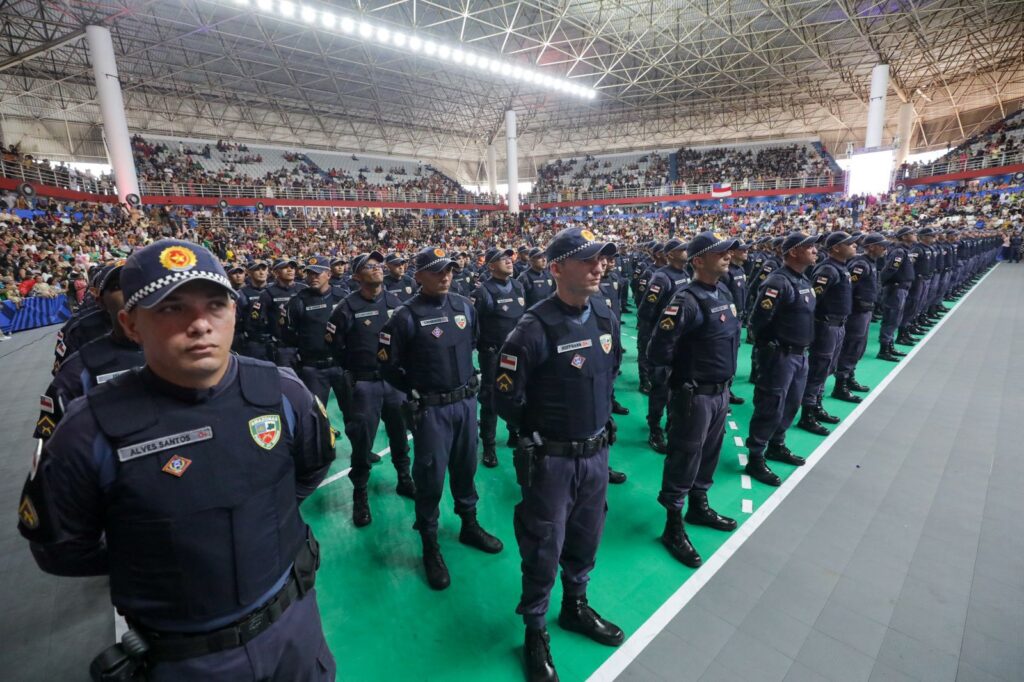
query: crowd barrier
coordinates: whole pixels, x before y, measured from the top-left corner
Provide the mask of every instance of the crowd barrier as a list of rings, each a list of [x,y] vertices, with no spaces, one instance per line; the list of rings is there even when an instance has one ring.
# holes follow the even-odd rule
[[[38,298],[32,297],[24,299],[20,306],[11,301],[0,301],[0,329],[5,333],[12,333],[40,327],[62,323],[70,317],[71,313],[66,295],[60,295],[54,298]]]

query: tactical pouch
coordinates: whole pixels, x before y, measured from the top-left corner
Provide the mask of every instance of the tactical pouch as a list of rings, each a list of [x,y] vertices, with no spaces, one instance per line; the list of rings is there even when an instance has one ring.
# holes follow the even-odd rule
[[[311,529],[307,526],[305,540],[294,560],[292,570],[300,596],[304,596],[315,584],[315,576],[320,564],[320,547]]]
[[[340,405],[344,411],[349,410],[354,400],[354,393],[355,379],[351,371],[344,371],[342,378],[342,391],[339,400]]]
[[[96,682],[144,682],[147,678],[144,658],[149,649],[148,645],[138,632],[129,629],[124,635],[121,642],[109,647],[94,658],[89,667],[90,677]]]
[[[696,385],[692,382],[686,382],[676,387],[673,387],[671,396],[670,407],[670,414],[684,420],[688,419],[692,410],[693,399],[695,394]]]
[[[402,415],[407,426],[414,431],[419,428],[422,421],[423,411],[419,394],[414,388],[410,394],[410,399],[402,403],[401,410]]]
[[[533,485],[539,453],[542,442],[538,434],[534,432],[531,436],[522,436],[517,440],[517,444],[513,452],[513,465],[516,473],[517,483],[523,487],[529,487]]]

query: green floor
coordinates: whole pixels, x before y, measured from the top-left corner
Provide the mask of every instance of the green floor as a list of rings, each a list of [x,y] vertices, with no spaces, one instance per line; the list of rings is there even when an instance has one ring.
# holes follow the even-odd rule
[[[448,492],[442,502],[440,540],[452,578],[451,588],[439,593],[428,588],[421,568],[419,535],[413,530],[413,503],[394,494],[396,474],[387,457],[374,468],[369,487],[374,523],[360,530],[351,524],[351,486],[346,477],[326,485],[305,502],[301,512],[314,529],[325,552],[317,586],[327,639],[338,662],[339,680],[521,680],[522,621],[514,612],[520,592],[519,556],[512,529],[512,508],[520,500],[508,449],[501,448],[499,468],[477,470],[480,522],[506,544],[500,555],[487,555],[457,543],[459,525]],[[630,476],[627,484],[609,487],[607,524],[589,590],[591,605],[630,634],[695,572],[671,558],[657,540],[664,523],[664,510],[656,503],[664,458],[646,447],[646,398],[638,392],[634,317],[628,314],[624,327],[627,356],[615,392],[632,414],[618,418],[619,438],[611,453],[612,465]],[[710,501],[716,509],[742,523],[750,516],[741,509],[746,498],[756,510],[775,489],[754,482],[751,490],[742,489],[738,454],[747,452],[733,438],[744,437],[752,410],[752,385],[748,383],[750,346],[743,345],[735,390],[747,403],[733,408]],[[556,585],[549,614],[553,655],[562,681],[585,680],[614,651],[574,634],[564,632],[556,625],[561,589]],[[856,373],[861,382],[874,387],[897,365],[876,360],[878,328],[873,324],[867,354]],[[729,535],[703,528],[689,528],[690,538],[706,560]],[[796,454],[808,456],[823,439],[793,427],[786,442]],[[331,473],[349,467],[348,441],[338,440],[338,458]],[[826,398],[826,410],[841,417],[849,414],[855,406]],[[785,479],[795,468],[773,462],[772,468]],[[332,399],[331,419],[340,428],[341,416]],[[377,449],[387,446],[380,433]]]

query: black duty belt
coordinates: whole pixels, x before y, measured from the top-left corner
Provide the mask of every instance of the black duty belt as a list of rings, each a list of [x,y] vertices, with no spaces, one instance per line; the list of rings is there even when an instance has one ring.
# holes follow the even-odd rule
[[[320,359],[301,359],[301,363],[303,366],[317,369],[328,369],[336,366],[336,361],[332,358],[322,358]]]
[[[853,304],[856,312],[870,312],[874,310],[875,304],[869,301],[861,301],[854,299]]]
[[[378,381],[383,380],[380,371],[350,371],[349,373],[352,377],[353,381]]]
[[[802,346],[783,343],[780,342],[775,344],[779,351],[788,354],[802,354],[806,352],[808,346]]]
[[[476,395],[478,387],[467,384],[449,392],[428,394],[421,396],[420,401],[423,406],[440,406],[452,404],[474,396]]]
[[[840,315],[824,315],[822,316],[816,317],[816,321],[829,326],[844,326],[846,321],[846,316]]]
[[[561,441],[542,437],[542,443],[541,452],[547,456],[567,458],[587,458],[596,454],[608,444],[607,430],[603,430],[600,434],[584,440],[574,441]]]

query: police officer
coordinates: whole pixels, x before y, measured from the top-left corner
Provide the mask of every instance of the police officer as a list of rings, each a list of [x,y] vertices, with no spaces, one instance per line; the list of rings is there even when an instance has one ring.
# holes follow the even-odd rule
[[[673,557],[694,569],[702,564],[702,559],[688,538],[683,524],[682,509],[686,500],[690,502],[685,521],[725,531],[733,531],[737,524],[733,519],[720,515],[709,506],[708,494],[719,459],[729,407],[729,386],[736,370],[741,325],[731,292],[721,279],[726,275],[738,240],[719,240],[712,232],[702,232],[691,241],[688,248],[695,279],[676,293],[662,312],[651,341],[649,355],[653,366],[670,368],[671,387],[668,450],[658,502],[667,509],[667,521],[661,540]]]
[[[331,286],[345,290],[347,295],[352,289],[351,275],[345,272],[345,267],[348,262],[347,259],[341,256],[330,259],[331,275],[329,281]]]
[[[496,431],[497,417],[493,403],[493,386],[499,365],[498,351],[526,309],[524,286],[520,281],[512,278],[513,270],[513,250],[491,247],[485,253],[485,263],[491,276],[476,289],[470,298],[476,310],[479,329],[477,345],[481,376],[479,429],[483,448],[482,464],[492,469],[498,465],[496,453]],[[510,429],[507,445],[514,445],[517,437]]]
[[[274,360],[279,367],[294,367],[297,349],[286,341],[283,336],[282,323],[286,318],[285,311],[287,304],[298,292],[307,287],[304,283],[296,281],[296,274],[299,266],[297,260],[285,258],[275,261],[273,269],[275,282],[268,285],[260,295],[259,326],[264,326],[270,333],[274,347]]]
[[[112,328],[112,321],[107,311],[99,302],[99,284],[115,265],[109,263],[95,269],[90,275],[90,284],[89,291],[91,302],[83,305],[79,309],[58,332],[54,351],[55,357],[52,373],[56,374],[61,364],[85,344],[110,332]]]
[[[908,293],[915,278],[914,263],[909,249],[916,243],[917,237],[912,227],[905,226],[897,230],[893,237],[898,241],[888,252],[879,276],[882,287],[882,319],[879,338],[880,348],[877,358],[897,363],[905,354],[896,349],[894,343],[896,332],[904,316]]]
[[[235,293],[236,307],[236,317],[234,334],[232,344],[232,351],[239,353],[243,351],[244,337],[244,322],[245,324],[244,312],[247,306],[247,300],[241,290],[245,286],[246,272],[244,265],[236,264],[230,266],[226,271]]]
[[[855,369],[866,348],[868,332],[872,315],[879,293],[878,273],[875,263],[884,256],[889,243],[881,233],[872,233],[863,236],[860,242],[864,252],[854,256],[847,264],[851,282],[852,309],[845,326],[845,336],[835,371],[835,384],[832,397],[848,402],[859,403],[862,399],[853,392],[866,392],[870,389],[856,380]]]
[[[528,269],[531,267],[529,256],[530,247],[523,245],[517,249],[513,265],[513,276],[517,279]]]
[[[239,316],[242,321],[242,339],[239,353],[256,359],[272,361],[274,357],[274,341],[269,329],[269,318],[262,310],[263,303],[262,295],[267,283],[269,266],[266,261],[257,259],[248,262],[246,266],[247,274],[247,281],[239,291],[240,296],[236,302],[236,308],[240,309]]]
[[[407,260],[397,253],[390,253],[385,259],[385,265],[389,271],[384,278],[383,285],[385,290],[399,297],[403,302],[407,302],[414,294],[416,289],[416,283],[410,275],[406,274]]]
[[[615,346],[617,321],[597,293],[603,268],[601,256],[614,256],[616,245],[596,240],[591,231],[572,226],[557,233],[545,250],[557,285],[555,295],[533,307],[521,320],[501,350],[502,366],[495,383],[498,411],[522,436],[514,454],[517,478],[522,490],[522,501],[515,507],[514,524],[522,561],[522,596],[516,611],[525,621],[525,664],[529,680],[557,680],[545,624],[550,592],[562,565],[563,602],[558,624],[608,646],[618,646],[624,639],[623,631],[597,614],[588,604],[586,590],[605,522],[609,447],[615,435],[611,412],[611,392],[621,353]]]
[[[649,395],[652,387],[651,369],[646,357],[646,352],[650,337],[653,331],[651,322],[641,319],[639,307],[646,297],[649,283],[657,270],[665,266],[667,262],[663,251],[665,244],[655,242],[651,248],[652,260],[639,278],[634,302],[637,307],[637,359],[639,379],[639,390],[641,394]]]
[[[736,247],[730,250],[730,261],[728,271],[722,276],[721,280],[729,290],[741,324],[745,326],[747,314],[746,306],[748,301],[748,277],[746,268],[751,243],[746,243],[741,240],[735,240]],[[737,405],[745,403],[745,399],[734,394],[730,386],[729,397],[729,403]]]
[[[917,232],[917,242],[910,248],[910,257],[913,262],[915,276],[910,288],[900,325],[896,343],[900,345],[913,345],[920,340],[915,335],[927,333],[920,315],[927,299],[934,262],[932,247],[921,242],[922,236],[930,236],[932,232],[931,228],[920,228]]]
[[[473,269],[469,266],[469,255],[466,251],[462,251],[456,254],[456,262],[458,266],[453,275],[452,290],[453,292],[465,297],[469,297],[476,288],[476,274]]]
[[[768,276],[761,288],[750,318],[760,370],[755,384],[754,407],[746,443],[749,452],[746,473],[756,480],[771,486],[781,486],[781,479],[766,465],[765,458],[798,466],[804,465],[804,459],[793,454],[785,445],[785,434],[797,412],[805,387],[808,365],[806,353],[814,338],[814,291],[804,272],[816,261],[818,237],[792,231],[782,242],[783,265]]]
[[[300,290],[286,305],[284,318],[281,325],[282,337],[288,346],[296,348],[297,374],[311,392],[325,405],[333,388],[336,398],[340,396],[343,389],[342,369],[336,363],[329,343],[326,338],[328,322],[336,305],[348,295],[347,290],[330,284],[330,271],[329,260],[323,256],[314,255],[309,257],[304,268],[307,288]]]
[[[376,251],[354,257],[351,266],[352,281],[359,288],[337,305],[327,325],[327,340],[338,363],[345,370],[345,385],[338,397],[345,421],[345,432],[352,446],[350,479],[353,485],[353,524],[360,528],[373,522],[368,500],[367,487],[372,463],[380,458],[371,452],[379,424],[383,419],[389,442],[391,457],[398,476],[397,494],[415,499],[415,486],[410,474],[409,448],[401,406],[405,398],[395,387],[383,381],[377,355],[379,333],[393,313],[403,303],[397,296],[383,290],[382,254]]]
[[[543,251],[535,247],[528,252],[530,267],[522,272],[518,278],[524,289],[527,309],[550,296],[554,291],[554,281],[551,275],[547,270],[547,261]]]
[[[118,316],[128,336],[145,350],[146,366],[106,382],[73,402],[34,466],[19,503],[19,527],[40,567],[51,574],[74,576],[110,575],[111,600],[133,631],[149,644],[145,662],[147,680],[225,679],[308,680],[334,678],[334,662],[324,639],[313,584],[320,551],[299,512],[299,504],[316,489],[334,458],[333,436],[324,410],[291,371],[229,353],[234,319],[232,288],[221,264],[202,246],[175,240],[161,240],[132,254],[120,274],[125,306]]]
[[[142,349],[126,336],[117,316],[124,303],[120,285],[120,273],[124,263],[122,259],[106,270],[98,286],[99,301],[114,324],[111,332],[87,343],[63,363],[44,394],[40,398],[40,415],[35,426],[34,437],[45,440],[50,437],[71,401],[83,395],[96,386],[106,382],[125,372],[143,365]]]
[[[472,363],[472,352],[477,340],[478,327],[474,309],[469,299],[449,293],[455,263],[441,248],[426,248],[415,254],[416,280],[421,288],[404,306],[398,309],[380,332],[378,355],[385,380],[407,395],[406,420],[413,432],[414,454],[412,475],[416,486],[416,521],[414,527],[421,535],[425,571],[429,585],[435,590],[444,590],[451,582],[437,539],[439,508],[446,471],[450,471],[455,510],[463,521],[459,541],[488,553],[499,553],[503,547],[502,542],[482,529],[475,516],[478,497],[474,482],[478,434],[476,396],[480,384]]]
[[[823,243],[827,256],[813,270],[810,277],[816,299],[814,323],[814,339],[810,349],[807,379],[803,393],[801,417],[797,426],[817,435],[826,435],[831,432],[821,423],[835,424],[841,420],[826,411],[822,404],[823,391],[829,375],[834,373],[844,342],[846,321],[852,309],[852,286],[847,263],[855,254],[860,235],[837,231],[827,235]]]
[[[649,430],[648,444],[657,453],[664,454],[668,451],[661,422],[668,399],[668,367],[653,367],[647,360],[646,355],[648,344],[661,312],[675,294],[691,281],[687,268],[686,242],[673,237],[662,248],[667,264],[655,272],[648,282],[645,295],[639,304],[637,312],[638,326],[638,343],[641,337],[645,342],[640,349],[649,367],[648,372],[649,382],[647,422]]]
[[[618,322],[619,336],[615,339],[617,347],[621,347],[621,328],[622,316],[620,291],[627,289],[625,279],[617,270],[615,265],[616,259],[605,257],[603,261],[604,267],[598,295],[603,297],[606,304],[612,312]],[[618,415],[628,415],[631,411],[618,401],[613,386],[612,401],[612,413]],[[610,482],[617,484],[625,482],[626,477],[624,473],[612,471]]]

